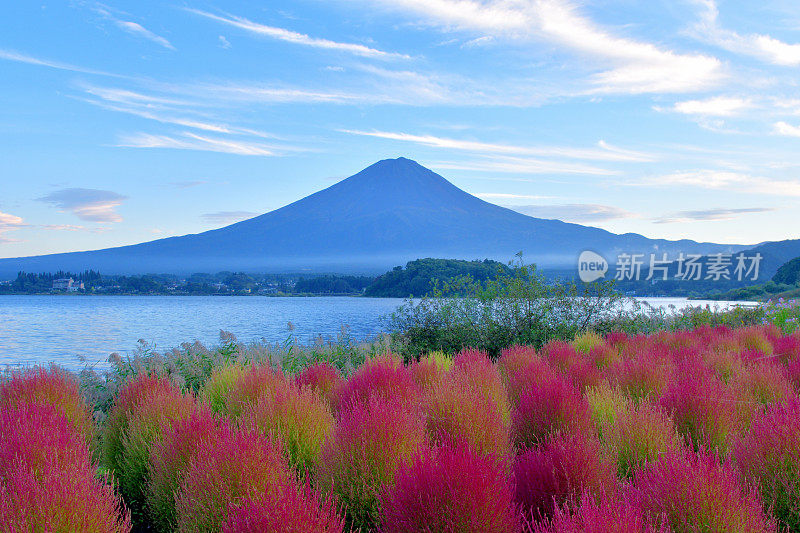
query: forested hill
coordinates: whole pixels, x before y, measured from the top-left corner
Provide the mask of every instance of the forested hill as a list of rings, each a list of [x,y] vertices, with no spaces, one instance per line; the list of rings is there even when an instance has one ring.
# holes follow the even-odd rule
[[[408,262],[405,268],[398,266],[392,270],[376,278],[374,282],[365,290],[365,296],[378,297],[398,297],[403,298],[411,296],[419,297],[431,294],[437,281],[441,289],[446,284],[451,283],[460,277],[469,276],[475,281],[482,282],[496,278],[500,272],[511,273],[511,268],[502,263],[490,259],[472,261],[453,259],[440,259],[426,258]]]

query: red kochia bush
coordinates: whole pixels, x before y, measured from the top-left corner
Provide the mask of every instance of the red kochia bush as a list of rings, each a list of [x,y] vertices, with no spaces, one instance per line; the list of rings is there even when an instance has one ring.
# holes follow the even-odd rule
[[[341,412],[339,422],[332,436],[325,441],[316,475],[317,485],[326,492],[335,494],[346,510],[350,523],[357,528],[369,528],[377,524],[379,513],[379,497],[384,487],[392,484],[397,470],[401,465],[409,463],[418,451],[426,446],[425,429],[422,414],[398,403],[376,396],[371,396],[368,400],[354,402]]]
[[[673,418],[677,429],[684,436],[698,449],[716,450],[723,455],[727,453],[731,439],[741,427],[740,407],[732,389],[717,378],[712,371],[696,358],[688,358],[680,363],[675,378],[660,399],[660,403]]]
[[[18,407],[0,409],[0,512],[0,530],[12,532],[33,531],[78,531],[90,533],[127,533],[131,530],[130,516],[123,511],[122,502],[105,479],[97,479],[90,461],[90,453],[85,439],[56,407],[43,404],[22,404]]]
[[[90,412],[80,394],[78,382],[75,377],[65,371],[53,366],[48,370],[38,366],[25,371],[13,373],[10,377],[0,377],[0,408],[11,408],[24,404],[43,403],[52,405],[67,418],[84,437],[90,443],[94,432],[94,427]]]
[[[337,512],[335,500],[331,498],[324,498],[306,482],[299,487],[291,480],[285,487],[252,499],[248,498],[232,512],[222,529],[222,533],[342,533],[344,529],[344,521]]]
[[[748,434],[736,443],[734,450],[734,458],[745,478],[760,485],[764,503],[790,531],[800,531],[800,399],[794,398],[771,406],[767,412],[755,419]]]
[[[514,501],[514,491],[505,461],[494,456],[480,454],[463,444],[446,445],[437,449],[420,453],[412,464],[401,467],[396,476],[394,485],[385,494],[382,507],[382,530],[386,533],[427,532],[431,531],[485,533],[512,533],[520,529],[520,519]]]
[[[215,420],[206,404],[200,404],[189,417],[176,421],[164,428],[163,437],[152,444],[150,451],[149,480],[145,494],[146,510],[154,528],[161,532],[169,532],[175,529],[177,522],[175,506],[175,492],[181,485],[185,471],[198,449],[215,440],[217,433],[229,431],[225,422],[219,422]]]
[[[410,370],[403,365],[402,361],[391,354],[387,354],[378,358],[370,360],[363,365],[347,380],[339,383],[334,393],[335,401],[334,409],[338,411],[355,401],[366,401],[372,394],[410,405],[417,396],[418,389]]]
[[[732,531],[744,533],[757,533],[774,531],[775,527],[764,514],[755,490],[749,490],[741,484],[736,472],[728,466],[720,463],[716,455],[701,451],[700,453],[666,454],[636,473],[632,497],[635,502],[655,521],[663,518],[672,531],[680,532],[709,531]]]
[[[527,390],[538,388],[543,384],[558,378],[558,371],[551,366],[548,362],[541,359],[535,358],[520,368],[507,373],[507,388],[512,406],[516,406],[521,395]]]
[[[580,435],[559,433],[549,436],[541,447],[531,449],[517,457],[513,470],[516,489],[516,499],[527,516],[533,518],[552,515],[555,507],[577,499],[585,489],[595,494],[604,491],[613,491],[616,485],[615,468],[596,438]]]
[[[510,418],[510,404],[507,390],[497,366],[493,364],[486,353],[476,350],[465,350],[458,354],[454,361],[453,373],[462,375],[466,383],[470,384],[473,388],[480,391],[493,402],[504,421],[508,422]]]
[[[291,476],[289,468],[283,461],[279,444],[256,431],[233,431],[223,426],[218,432],[215,439],[202,442],[191,460],[175,497],[177,517],[177,531],[184,533],[219,531],[233,509],[243,501],[265,495],[270,495],[286,486]]]
[[[534,525],[533,533],[669,533],[666,527],[657,527],[649,522],[640,508],[625,498],[618,495],[610,495],[604,491],[594,495],[584,491],[580,499],[580,505],[575,509],[570,506],[561,507],[557,508],[551,521],[544,521]]]
[[[535,445],[543,440],[551,433],[558,431],[566,431],[589,434],[594,430],[589,405],[576,387],[562,376],[556,376],[524,391],[520,396],[518,404],[512,414],[511,433],[513,443],[519,448],[525,448]]]
[[[337,385],[342,379],[338,369],[326,361],[323,361],[310,365],[294,376],[294,380],[296,384],[302,387],[309,387],[318,392],[323,399],[330,405],[333,401],[333,395]]]

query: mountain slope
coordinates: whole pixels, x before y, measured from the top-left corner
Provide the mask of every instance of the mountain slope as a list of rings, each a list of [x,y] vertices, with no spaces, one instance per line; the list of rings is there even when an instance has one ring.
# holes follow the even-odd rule
[[[20,270],[39,271],[96,269],[104,273],[181,273],[228,270],[266,271],[346,271],[377,272],[419,257],[492,258],[506,261],[522,250],[526,259],[547,267],[571,267],[582,250],[591,249],[604,253],[610,261],[620,252],[677,251],[703,253],[738,250],[743,247],[688,241],[652,240],[637,234],[616,235],[601,229],[553,220],[537,219],[484,201],[461,190],[437,174],[408,159],[400,158],[380,161],[341,182],[272,212],[216,230],[103,250],[0,260],[0,276],[7,276]]]

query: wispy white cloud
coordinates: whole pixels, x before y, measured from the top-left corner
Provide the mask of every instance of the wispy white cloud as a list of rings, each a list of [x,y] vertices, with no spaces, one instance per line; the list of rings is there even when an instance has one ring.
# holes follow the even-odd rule
[[[702,169],[675,173],[648,178],[639,184],[664,187],[671,186],[685,186],[713,190],[723,190],[727,192],[735,192],[761,195],[784,196],[800,196],[800,180],[780,180],[738,172]]]
[[[225,49],[229,49],[233,46],[231,44],[225,36],[219,34],[218,38],[219,44],[221,48]]]
[[[12,50],[4,49],[0,49],[0,59],[10,61],[68,71],[86,74],[115,77],[125,77],[119,75],[102,71],[77,66],[67,63],[38,58]]]
[[[282,28],[257,23],[242,17],[232,16],[222,16],[200,10],[187,8],[191,12],[209,19],[242,29],[258,35],[305,46],[322,49],[341,51],[364,57],[380,59],[410,59],[408,55],[383,51],[360,44],[339,42],[321,38],[317,38],[304,34]]]
[[[70,212],[79,218],[87,221],[109,223],[121,222],[122,218],[115,210],[127,197],[111,191],[97,189],[77,188],[67,188],[58,190],[38,199],[38,200],[54,206],[63,211]]]
[[[175,48],[167,39],[156,34],[137,23],[132,21],[115,20],[116,25],[125,31],[133,35],[139,36],[151,41],[169,50],[175,50]]]
[[[603,175],[607,176],[618,175],[619,171],[584,164],[535,158],[499,156],[495,157],[487,157],[477,160],[442,161],[432,162],[431,166],[437,169],[464,170],[481,172],[485,173],[492,172],[526,174],[568,174],[591,175]]]
[[[562,221],[583,223],[590,222],[599,222],[617,219],[634,218],[640,216],[618,207],[595,204],[561,204],[559,205],[506,205],[505,207],[521,213],[538,218],[562,220]]]
[[[134,148],[159,148],[206,151],[239,155],[256,156],[275,156],[287,151],[298,151],[297,147],[276,147],[248,141],[227,139],[216,137],[201,136],[190,132],[183,132],[180,136],[168,135],[160,135],[144,133],[126,134],[120,137],[116,146]]]
[[[800,66],[800,44],[786,43],[768,35],[760,34],[741,34],[731,30],[723,28],[719,23],[719,11],[716,0],[695,0],[701,8],[700,20],[694,27],[694,34],[700,39],[735,53],[751,56],[773,64],[787,66]]]
[[[548,146],[524,146],[447,138],[428,135],[418,135],[399,132],[348,130],[338,130],[346,133],[414,143],[432,147],[480,153],[489,153],[554,157],[562,157],[575,159],[607,161],[628,161],[647,162],[655,160],[655,156],[646,153],[622,149],[611,145],[603,141],[598,141],[598,148],[579,148]]]
[[[19,229],[26,225],[23,218],[9,213],[0,212],[0,243],[8,243],[19,242],[18,240],[5,236],[6,233]]]
[[[774,123],[773,128],[776,134],[785,136],[800,137],[800,126],[795,126],[782,121]]]
[[[53,231],[69,231],[74,232],[79,231],[83,231],[87,229],[86,227],[81,225],[63,224],[48,224],[42,226],[43,229]]]
[[[116,11],[102,4],[94,4],[93,10],[104,18],[110,21],[125,32],[135,36],[140,37],[155,43],[164,48],[175,51],[175,47],[165,38],[149,30],[137,22],[125,20],[118,15]]]
[[[679,223],[702,221],[716,221],[729,220],[738,218],[742,215],[775,211],[775,208],[759,207],[754,208],[726,208],[682,211],[666,214],[660,217],[653,219],[654,223],[660,224]]]
[[[690,115],[715,116],[729,117],[754,107],[753,101],[749,98],[722,96],[717,96],[701,100],[689,100],[675,103],[670,110],[678,113]],[[663,110],[661,107],[656,109]]]
[[[207,213],[200,216],[204,222],[216,225],[228,225],[237,222],[252,218],[261,214],[260,213],[245,211],[219,211],[221,212]]]
[[[692,92],[717,85],[725,76],[722,63],[717,59],[708,55],[683,53],[661,48],[651,43],[612,34],[581,14],[575,4],[566,0],[538,0],[530,2],[520,2],[504,0],[384,0],[384,4],[417,12],[424,17],[424,22],[441,25],[446,28],[477,31],[485,35],[518,39],[540,39],[602,62],[602,67],[607,69],[592,76],[593,88],[588,92],[609,93]]]

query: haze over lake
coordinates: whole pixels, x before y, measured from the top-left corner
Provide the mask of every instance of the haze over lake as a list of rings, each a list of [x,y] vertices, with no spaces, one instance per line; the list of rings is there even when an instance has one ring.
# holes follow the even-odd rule
[[[247,342],[265,339],[269,342],[283,342],[292,335],[299,343],[310,344],[318,337],[335,338],[345,326],[353,339],[360,340],[374,336],[389,328],[389,316],[404,300],[391,298],[318,297],[311,298],[293,297],[288,298],[190,296],[42,296],[0,296],[0,365],[32,364],[53,362],[71,369],[82,368],[81,356],[89,363],[104,365],[110,353],[117,352],[124,355],[133,351],[141,338],[162,351],[179,345],[184,342],[198,340],[208,345],[218,343],[220,329],[232,332],[239,340]],[[726,306],[725,302],[690,301],[680,298],[643,298],[655,306],[713,305]],[[295,329],[290,332],[287,321],[292,322]]]

